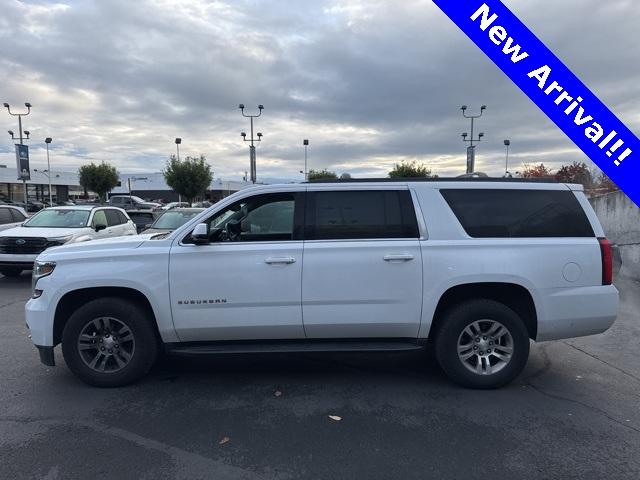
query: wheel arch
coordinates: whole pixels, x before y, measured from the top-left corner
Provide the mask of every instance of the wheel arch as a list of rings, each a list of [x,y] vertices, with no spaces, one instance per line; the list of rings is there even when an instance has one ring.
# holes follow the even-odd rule
[[[435,309],[431,322],[428,339],[432,340],[436,334],[443,320],[445,312],[451,307],[467,300],[480,299],[490,299],[501,303],[512,309],[523,319],[530,338],[535,340],[537,336],[538,324],[538,312],[531,292],[525,287],[516,283],[502,282],[476,282],[456,285],[451,287],[442,294]]]
[[[158,341],[162,341],[158,328],[156,315],[147,296],[138,290],[128,287],[90,287],[70,291],[64,294],[57,304],[54,317],[53,334],[53,345],[58,345],[61,341],[65,324],[74,311],[93,300],[107,297],[124,299],[135,303],[146,310],[153,320],[152,324]]]

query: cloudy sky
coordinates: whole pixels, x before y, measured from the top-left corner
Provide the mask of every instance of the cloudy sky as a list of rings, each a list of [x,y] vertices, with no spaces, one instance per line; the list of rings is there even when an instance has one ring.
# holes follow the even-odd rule
[[[468,104],[472,110],[485,103],[488,108],[478,127],[487,135],[478,150],[477,169],[498,175],[504,168],[504,138],[511,138],[513,172],[525,163],[543,163],[553,167],[586,157],[429,0],[312,1],[98,0],[28,1],[0,0],[0,101],[22,106],[26,100],[33,104],[32,114],[25,119],[24,129],[32,131],[32,166],[36,168],[46,162],[42,140],[52,135],[54,169],[73,170],[86,162],[108,160],[122,172],[160,171],[174,147],[174,137],[183,137],[182,155],[204,154],[219,178],[240,179],[248,167],[248,150],[238,133],[249,128],[236,106],[243,102],[249,111],[260,103],[266,107],[256,126],[265,135],[258,149],[258,179],[300,179],[303,166],[303,138],[310,138],[309,167],[362,176],[385,175],[394,164],[405,159],[422,161],[440,175],[455,175],[465,172],[465,148],[459,135],[470,128],[459,112],[460,105]],[[640,3],[636,0],[506,0],[507,4],[637,135],[640,131],[640,56],[639,39]],[[5,133],[0,146],[0,164],[15,165],[11,138]],[[0,111],[1,131],[17,129],[17,121]]]

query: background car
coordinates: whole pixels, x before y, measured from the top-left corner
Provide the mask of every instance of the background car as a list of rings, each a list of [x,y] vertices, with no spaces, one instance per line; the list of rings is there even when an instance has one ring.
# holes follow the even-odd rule
[[[126,209],[151,210],[160,208],[162,205],[158,203],[152,202],[148,202],[144,200],[139,197],[132,195],[116,195],[110,197],[108,202],[110,205]]]
[[[164,233],[172,231],[183,225],[198,214],[206,209],[200,208],[175,208],[164,213],[146,230],[143,232],[144,234],[151,233]]]
[[[155,221],[162,213],[161,211],[145,210],[127,210],[127,214],[135,224],[137,229],[137,232],[140,233],[146,229],[150,228]]]
[[[25,211],[19,207],[10,205],[0,205],[0,231],[2,231],[16,227],[20,226],[28,217]]]
[[[187,202],[171,202],[161,207],[162,210],[170,210],[174,208],[189,208],[190,204]]]
[[[31,270],[36,257],[48,248],[61,245],[99,239],[129,235],[135,235],[137,231],[135,226],[124,210],[115,207],[91,206],[76,206],[72,207],[56,207],[43,209],[18,227],[8,229],[0,232],[0,273],[10,277],[20,275],[23,270]]]

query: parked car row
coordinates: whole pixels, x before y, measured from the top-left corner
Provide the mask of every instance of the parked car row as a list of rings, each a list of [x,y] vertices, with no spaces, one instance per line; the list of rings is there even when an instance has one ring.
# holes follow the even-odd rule
[[[125,210],[120,208],[102,205],[82,205],[46,208],[29,218],[23,209],[9,205],[0,205],[0,274],[11,277],[20,275],[23,270],[31,270],[36,256],[51,247],[106,238],[135,235],[141,233],[168,233],[181,226],[205,209],[173,209],[165,212],[149,210]]]

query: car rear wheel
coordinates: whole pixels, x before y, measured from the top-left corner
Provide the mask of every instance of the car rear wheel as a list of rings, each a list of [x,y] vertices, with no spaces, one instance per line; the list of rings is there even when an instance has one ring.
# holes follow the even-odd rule
[[[1,274],[7,277],[16,277],[20,276],[23,270],[23,268],[19,267],[14,267],[8,266],[10,267],[4,267],[0,268],[0,274]]]
[[[64,359],[70,370],[83,381],[91,385],[103,387],[114,387],[126,385],[139,379],[147,373],[155,361],[158,348],[156,336],[152,324],[153,320],[143,308],[132,302],[117,298],[105,298],[94,300],[82,306],[71,315],[63,331],[62,348]]]
[[[498,388],[512,381],[523,370],[529,355],[529,335],[523,320],[511,309],[505,305],[496,301],[479,299],[465,302],[449,310],[445,315],[436,334],[435,346],[437,359],[442,368],[453,381],[467,388],[487,389]]]

